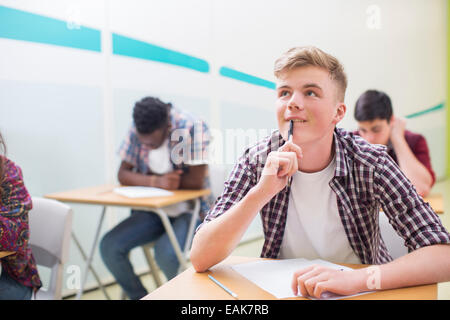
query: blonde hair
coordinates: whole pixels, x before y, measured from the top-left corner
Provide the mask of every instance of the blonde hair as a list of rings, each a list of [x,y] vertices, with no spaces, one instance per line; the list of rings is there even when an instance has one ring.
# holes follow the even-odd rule
[[[286,73],[289,71],[299,67],[312,66],[322,68],[328,71],[331,79],[337,83],[338,87],[338,98],[343,102],[345,97],[345,93],[347,86],[347,78],[342,65],[335,57],[313,46],[309,46],[305,47],[295,47],[290,49],[279,57],[275,62],[274,69],[274,75],[279,79]]]

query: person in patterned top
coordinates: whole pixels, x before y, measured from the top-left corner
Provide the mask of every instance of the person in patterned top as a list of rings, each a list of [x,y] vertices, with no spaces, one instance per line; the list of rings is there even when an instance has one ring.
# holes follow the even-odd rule
[[[1,259],[0,294],[0,300],[20,300],[31,299],[33,292],[37,292],[42,285],[31,249],[29,242],[29,234],[28,214],[32,207],[32,202],[24,183],[21,169],[15,163],[4,156],[0,154],[0,251],[8,251],[14,253]],[[4,151],[5,145],[0,133],[0,149]]]
[[[295,258],[322,259],[338,263],[378,265],[350,271],[341,271],[315,265],[293,272],[291,287],[294,294],[319,297],[325,292],[346,295],[372,290],[396,288],[450,280],[450,235],[428,203],[424,202],[410,182],[387,153],[385,146],[370,144],[359,136],[336,127],[347,111],[344,101],[347,80],[343,67],[336,58],[315,47],[297,47],[289,50],[275,62],[275,75],[277,79],[276,111],[278,127],[270,136],[245,150],[225,183],[223,192],[196,231],[190,257],[196,272],[203,272],[226,258],[234,249],[256,215],[260,213],[265,239],[261,254],[265,258]],[[381,237],[378,216],[382,208],[392,226],[404,240],[410,253],[395,260],[390,256]],[[288,130],[293,120],[293,138],[288,140]]]

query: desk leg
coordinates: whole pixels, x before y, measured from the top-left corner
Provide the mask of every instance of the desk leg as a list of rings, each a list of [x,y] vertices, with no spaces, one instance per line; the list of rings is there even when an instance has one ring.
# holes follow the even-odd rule
[[[100,278],[95,270],[92,266],[89,266],[89,268],[94,276],[100,288],[104,294],[106,298],[110,300],[110,298],[101,282]],[[74,233],[72,231],[72,237],[82,256],[82,257],[85,262],[87,261],[87,257],[82,247]]]
[[[187,261],[187,256],[193,237],[196,222],[199,216],[200,208],[200,200],[198,197],[195,201],[194,207],[191,219],[190,224],[186,238],[186,240],[183,253],[184,253],[185,258]]]
[[[177,257],[180,263],[180,268],[182,268],[182,270],[186,269],[186,259],[185,259],[178,242],[168,217],[166,213],[161,209],[157,208],[152,210],[157,213],[159,216],[168,235],[170,241]]]
[[[106,206],[104,206],[102,210],[101,216],[97,228],[95,235],[93,244],[90,251],[89,256],[86,262],[85,270],[83,275],[84,275],[80,290],[77,294],[76,299],[78,300],[80,299],[82,294],[83,294],[84,287],[87,280],[88,273],[91,268],[91,270],[93,269],[91,265],[92,261],[100,234],[101,228],[106,211]],[[101,288],[107,299],[110,299],[109,295],[107,294],[98,278],[96,277],[97,280]]]
[[[183,270],[187,268],[188,255],[191,245],[193,239],[193,235],[195,227],[196,222],[199,216],[200,208],[200,199],[198,198],[196,199],[195,200],[194,208],[193,210],[191,219],[190,224],[186,238],[184,249],[183,253],[185,262],[186,263],[184,266],[180,264],[179,268],[178,269],[178,273],[182,272]]]

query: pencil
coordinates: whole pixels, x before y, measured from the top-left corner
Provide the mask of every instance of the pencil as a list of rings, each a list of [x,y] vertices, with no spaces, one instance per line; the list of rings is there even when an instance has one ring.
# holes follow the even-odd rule
[[[293,120],[290,120],[290,123],[288,133],[288,141],[292,142],[293,132],[293,122],[294,124]],[[292,180],[292,176],[288,178],[288,182],[287,185],[289,189],[291,186]]]
[[[238,298],[237,294],[232,291],[225,286],[213,277],[210,275],[207,276],[215,283],[223,289],[229,294],[235,298],[237,299]]]
[[[288,133],[288,141],[292,141],[293,129],[293,120],[290,120],[290,123]]]

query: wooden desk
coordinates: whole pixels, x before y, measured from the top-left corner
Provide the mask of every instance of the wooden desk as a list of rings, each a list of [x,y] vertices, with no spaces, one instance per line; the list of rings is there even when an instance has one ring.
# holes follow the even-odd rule
[[[98,240],[105,213],[108,206],[114,206],[127,207],[140,210],[145,210],[155,212],[161,219],[180,264],[180,270],[184,270],[187,266],[187,253],[191,242],[187,240],[183,251],[182,251],[177,240],[171,224],[167,215],[164,211],[164,207],[181,202],[189,200],[194,200],[195,204],[190,225],[188,230],[187,239],[192,239],[196,221],[198,217],[200,209],[200,203],[199,198],[210,193],[209,189],[197,190],[179,190],[173,191],[173,195],[163,197],[141,198],[129,198],[112,192],[119,185],[104,185],[60,192],[45,195],[46,198],[52,199],[64,202],[103,206],[102,212],[91,249],[88,257],[82,248],[80,242],[72,231],[72,236],[84,259],[86,264],[82,285],[77,295],[77,299],[81,298],[89,270],[91,270],[105,296],[109,299],[108,295],[91,264]]]
[[[1,251],[0,252],[0,258],[2,258],[10,255],[14,253],[15,252]]]
[[[184,201],[194,199],[209,194],[210,190],[206,189],[200,190],[177,190],[173,191],[174,195],[162,197],[142,198],[128,198],[113,192],[113,188],[120,187],[117,185],[103,185],[99,186],[91,187],[61,192],[53,193],[44,196],[47,198],[65,202],[110,206],[115,206],[130,207],[138,209],[161,208]]]
[[[444,212],[444,203],[442,194],[431,194],[424,198],[423,198],[425,202],[428,202],[436,213],[439,214],[443,214]]]
[[[235,300],[233,298],[209,279],[208,274],[212,275],[231,290],[237,294],[240,300],[272,300],[276,298],[233,270],[230,265],[253,261],[261,258],[235,257],[231,256],[221,263],[213,267],[210,271],[203,273],[196,273],[192,266],[188,269],[143,298],[145,300]],[[353,300],[413,300],[417,299],[424,300],[428,300],[437,299],[437,284],[427,285],[399,289],[380,291],[346,299]],[[351,267],[358,268],[364,267],[361,265],[345,265]],[[300,297],[290,299],[305,300],[307,298]]]

